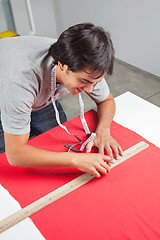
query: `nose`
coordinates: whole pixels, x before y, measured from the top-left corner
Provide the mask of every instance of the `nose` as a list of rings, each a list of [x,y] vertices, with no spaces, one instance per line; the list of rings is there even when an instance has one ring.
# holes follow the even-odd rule
[[[86,91],[88,93],[92,92],[93,86],[92,84],[86,84],[88,85],[84,87],[84,91]]]

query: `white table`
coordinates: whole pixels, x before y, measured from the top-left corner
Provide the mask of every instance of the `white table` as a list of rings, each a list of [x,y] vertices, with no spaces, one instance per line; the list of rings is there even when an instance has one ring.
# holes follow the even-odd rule
[[[44,238],[34,224],[30,218],[28,218],[24,220],[6,231],[0,234],[0,240],[24,240],[44,240]],[[1,220],[12,214],[17,211],[21,209],[21,208],[18,202],[10,195],[6,189],[4,189],[0,184],[0,220]]]
[[[118,123],[134,131],[158,147],[160,147],[160,108],[144,100],[129,92],[127,92],[115,98],[117,108],[116,113],[114,120]],[[21,239],[26,240],[30,239],[35,240],[44,240],[44,238],[35,226],[30,218],[24,220],[0,235],[0,240],[8,240],[12,239],[21,240]],[[20,205],[0,184],[0,220],[10,215],[20,209]]]
[[[152,104],[145,100],[129,92],[127,92],[115,98],[116,104],[116,114],[113,120],[120,124],[129,129],[134,131],[143,137],[150,142],[154,144],[158,147],[160,148],[160,108],[153,104]]]

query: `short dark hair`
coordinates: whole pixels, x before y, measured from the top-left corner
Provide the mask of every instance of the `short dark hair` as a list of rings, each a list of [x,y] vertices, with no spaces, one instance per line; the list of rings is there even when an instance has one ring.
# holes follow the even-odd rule
[[[68,65],[68,69],[74,72],[85,69],[89,69],[90,73],[97,72],[101,76],[106,73],[110,75],[112,74],[114,59],[114,50],[111,38],[109,33],[104,31],[103,27],[97,27],[90,23],[81,23],[70,27],[61,34],[56,42],[49,48],[48,54],[52,56],[54,60],[54,64],[58,64],[58,61],[63,64]]]

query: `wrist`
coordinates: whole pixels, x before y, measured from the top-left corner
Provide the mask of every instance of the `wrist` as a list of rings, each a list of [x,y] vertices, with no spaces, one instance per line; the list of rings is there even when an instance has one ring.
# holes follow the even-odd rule
[[[69,165],[70,167],[74,167],[75,169],[76,165],[76,161],[78,153],[69,153],[70,157],[69,158]]]
[[[102,129],[98,128],[96,130],[96,135],[102,135],[104,133],[108,135],[110,135],[110,128],[109,127],[107,128],[100,128]]]

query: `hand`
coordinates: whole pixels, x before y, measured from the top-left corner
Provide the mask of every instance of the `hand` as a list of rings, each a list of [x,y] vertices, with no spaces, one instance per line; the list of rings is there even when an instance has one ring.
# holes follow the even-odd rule
[[[113,154],[114,152],[114,156],[117,160],[119,159],[119,155],[123,156],[123,151],[121,147],[116,141],[110,134],[110,129],[106,129],[108,130],[104,131],[100,134],[96,134],[95,138],[94,138],[87,144],[86,149],[87,152],[90,152],[93,146],[95,146],[99,149],[99,153],[102,154],[104,154],[104,150],[106,150],[109,157],[111,157],[112,160],[113,158]],[[112,151],[113,149],[113,153]]]
[[[105,174],[107,174],[110,170],[110,164],[111,158],[108,156],[96,153],[79,153],[75,155],[75,156],[72,160],[72,166],[75,167],[80,170],[84,172],[87,172],[94,175],[95,177],[99,177],[101,176],[100,173]]]

